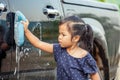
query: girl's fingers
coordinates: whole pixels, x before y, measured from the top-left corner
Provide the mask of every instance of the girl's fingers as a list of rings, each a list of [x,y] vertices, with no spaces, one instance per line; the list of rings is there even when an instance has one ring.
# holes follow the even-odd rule
[[[25,21],[21,21],[21,22],[25,27],[29,25],[29,21],[27,20]]]
[[[29,21],[27,20],[25,21],[21,21],[21,22],[24,26],[24,31],[26,31],[28,27],[29,23]]]

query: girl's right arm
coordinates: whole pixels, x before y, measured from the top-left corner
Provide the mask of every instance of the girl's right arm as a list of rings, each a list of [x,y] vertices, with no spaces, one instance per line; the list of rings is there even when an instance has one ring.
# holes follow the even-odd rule
[[[29,22],[27,21],[23,22],[25,21],[22,22],[24,26],[24,31],[27,38],[33,46],[42,50],[49,53],[53,53],[53,44],[50,44],[39,40],[36,36],[32,34],[28,28]]]

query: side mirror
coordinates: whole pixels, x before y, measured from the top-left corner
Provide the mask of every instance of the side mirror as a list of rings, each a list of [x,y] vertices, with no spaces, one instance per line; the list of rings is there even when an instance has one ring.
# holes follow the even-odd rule
[[[0,15],[2,12],[6,12],[7,10],[6,5],[2,3],[0,3]]]

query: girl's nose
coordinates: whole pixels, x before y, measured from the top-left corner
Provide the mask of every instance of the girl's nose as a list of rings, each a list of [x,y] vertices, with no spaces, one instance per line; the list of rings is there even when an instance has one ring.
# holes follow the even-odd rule
[[[62,36],[60,34],[58,37],[58,40],[61,40],[62,38]]]

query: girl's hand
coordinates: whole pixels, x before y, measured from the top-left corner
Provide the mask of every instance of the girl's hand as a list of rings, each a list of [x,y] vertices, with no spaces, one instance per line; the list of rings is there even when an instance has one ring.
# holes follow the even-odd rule
[[[27,32],[29,23],[28,19],[27,21],[21,21],[24,26],[24,32]]]

